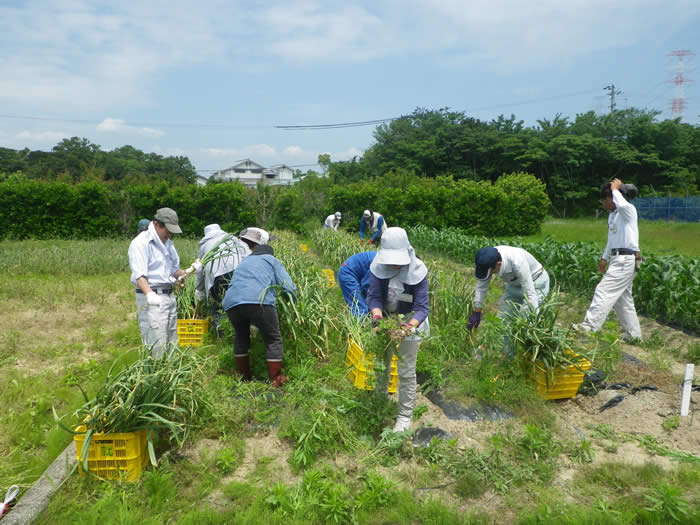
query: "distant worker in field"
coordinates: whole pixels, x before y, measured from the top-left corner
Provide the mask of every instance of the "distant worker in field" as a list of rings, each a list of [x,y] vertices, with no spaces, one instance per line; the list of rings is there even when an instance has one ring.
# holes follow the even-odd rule
[[[204,229],[204,236],[199,242],[198,260],[203,259],[206,254],[215,247],[221,255],[203,266],[197,273],[197,282],[195,294],[197,300],[201,301],[208,298],[213,326],[218,336],[220,322],[222,315],[221,302],[226,291],[235,269],[244,258],[250,255],[251,251],[245,243],[221,229],[218,224],[209,224]]]
[[[370,278],[370,266],[378,252],[373,250],[371,251],[363,252],[353,255],[343,262],[337,273],[337,280],[345,300],[353,316],[358,317],[363,317],[369,314],[369,310],[366,300],[367,293],[369,288]]]
[[[249,359],[250,335],[250,324],[256,326],[262,336],[266,350],[266,358],[269,378],[272,385],[278,388],[287,382],[287,377],[281,373],[283,350],[279,321],[276,308],[276,294],[279,289],[296,300],[296,289],[282,262],[274,256],[273,250],[268,244],[270,236],[266,231],[258,228],[248,228],[241,231],[240,238],[253,252],[236,267],[224,297],[223,306],[235,331],[234,344],[234,354],[236,365],[244,380],[251,379]]]
[[[142,219],[138,221],[137,230],[137,234],[147,230],[149,225],[151,221],[147,219]]]
[[[377,244],[382,234],[387,227],[387,225],[382,215],[377,212],[368,209],[363,211],[360,227],[360,238],[363,239],[366,231],[368,235],[373,235],[367,241],[368,244],[373,243]]]
[[[528,252],[522,248],[508,246],[484,247],[475,254],[475,276],[477,280],[474,297],[474,307],[469,319],[467,327],[470,331],[480,326],[482,307],[489,288],[492,275],[498,275],[505,283],[505,290],[501,300],[499,317],[505,319],[509,316],[517,314],[524,308],[532,308],[537,309],[549,292],[550,279],[548,274],[542,265]],[[507,339],[503,349],[507,356],[512,358],[512,343]]]
[[[410,245],[405,229],[395,227],[386,229],[381,238],[381,246],[370,266],[370,282],[367,298],[367,303],[373,318],[373,324],[378,324],[385,314],[402,314],[407,321],[400,326],[404,336],[399,344],[398,353],[398,414],[393,431],[401,432],[409,429],[416,401],[416,373],[415,369],[418,349],[423,338],[429,336],[429,297],[427,268],[423,262],[416,257],[414,248]],[[391,364],[394,351],[391,344],[384,354],[385,372],[376,378],[376,390],[379,395],[386,395]]]
[[[324,225],[324,229],[331,229],[337,232],[342,217],[340,211],[336,211],[335,213],[328,216],[325,220]]]
[[[154,358],[158,358],[169,344],[176,345],[178,341],[177,334],[177,312],[174,286],[178,277],[184,275],[184,271],[179,268],[180,260],[171,238],[173,234],[182,233],[176,212],[170,208],[162,208],[156,211],[154,220],[150,222],[146,230],[138,234],[132,241],[128,250],[128,255],[131,272],[131,281],[135,288],[139,327],[143,344],[150,349]]]
[[[601,187],[600,200],[603,208],[609,211],[607,244],[598,265],[599,272],[605,274],[596,287],[593,298],[582,323],[573,325],[574,329],[589,332],[596,332],[601,328],[612,308],[614,308],[623,331],[623,339],[633,341],[642,339],[642,333],[637,315],[632,294],[633,281],[641,263],[641,257],[639,245],[638,218],[636,207],[629,202],[637,196],[638,192],[636,187],[630,184],[623,184],[620,179],[615,178],[612,182],[605,184]]]

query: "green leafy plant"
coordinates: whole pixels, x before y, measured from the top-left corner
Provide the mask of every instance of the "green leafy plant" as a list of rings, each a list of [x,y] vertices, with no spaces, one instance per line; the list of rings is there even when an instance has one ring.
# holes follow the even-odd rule
[[[659,516],[667,522],[671,521],[680,522],[688,515],[688,503],[682,498],[683,490],[677,487],[664,483],[644,495],[645,499],[652,504],[644,509]]]
[[[549,294],[536,309],[526,306],[522,312],[515,313],[507,318],[503,325],[504,336],[512,340],[520,359],[533,368],[537,367],[541,368],[551,376],[555,369],[570,366],[576,366],[585,362],[585,358],[581,355],[580,342],[569,330],[562,327],[557,324],[560,303],[558,290]]]

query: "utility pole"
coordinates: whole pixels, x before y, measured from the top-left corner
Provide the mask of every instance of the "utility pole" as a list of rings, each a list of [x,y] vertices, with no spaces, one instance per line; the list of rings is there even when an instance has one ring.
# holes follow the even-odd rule
[[[622,90],[616,89],[615,85],[611,83],[603,88],[609,92],[610,102],[610,111],[611,115],[615,110],[616,106],[615,100],[615,96],[622,94]]]

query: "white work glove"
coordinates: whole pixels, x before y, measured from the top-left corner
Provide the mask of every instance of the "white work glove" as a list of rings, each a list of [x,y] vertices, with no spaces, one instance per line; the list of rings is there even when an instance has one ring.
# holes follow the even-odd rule
[[[152,306],[157,307],[162,305],[162,298],[157,295],[156,292],[152,291],[146,295],[147,302],[149,306]]]
[[[202,264],[199,259],[196,259],[185,272],[186,275],[190,275],[196,272],[198,272],[202,270]]]
[[[205,298],[205,292],[196,289],[195,292],[195,297],[197,301],[203,301]]]

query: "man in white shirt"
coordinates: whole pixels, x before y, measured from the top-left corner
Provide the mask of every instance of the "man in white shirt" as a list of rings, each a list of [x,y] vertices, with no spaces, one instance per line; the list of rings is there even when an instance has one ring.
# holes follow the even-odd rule
[[[537,309],[549,290],[549,276],[541,264],[528,252],[521,248],[508,246],[485,247],[478,251],[475,258],[475,274],[477,281],[474,297],[474,307],[467,326],[471,330],[479,325],[481,318],[481,311],[490,283],[492,275],[497,275],[505,281],[505,291],[501,301],[501,316],[505,317],[528,306]]]
[[[623,183],[617,178],[601,187],[601,203],[604,209],[610,211],[608,222],[608,237],[606,246],[597,268],[604,276],[595,289],[593,300],[586,313],[583,322],[572,327],[587,332],[595,332],[600,330],[610,311],[614,308],[620,324],[624,331],[623,340],[640,340],[642,334],[632,295],[633,282],[641,259],[639,246],[638,217],[636,208],[629,201],[636,197],[637,189],[632,185]]]
[[[179,268],[179,257],[171,239],[173,233],[182,233],[176,212],[169,208],[162,208],[156,211],[154,219],[149,225],[147,230],[142,232],[133,239],[129,247],[128,254],[131,271],[131,281],[135,288],[139,327],[143,344],[150,349],[154,358],[159,358],[168,344],[177,344],[177,310],[174,289],[175,281],[185,273]]]
[[[332,229],[335,231],[337,231],[342,216],[340,211],[336,211],[335,213],[328,216],[325,220],[324,225],[324,229]]]
[[[521,248],[508,246],[485,247],[478,251],[475,257],[475,274],[477,281],[474,298],[474,307],[469,319],[467,327],[470,331],[476,328],[480,324],[482,307],[489,287],[492,275],[497,275],[505,281],[505,290],[501,299],[499,317],[503,319],[520,312],[523,308],[532,308],[537,309],[548,293],[550,281],[548,274],[542,265],[528,252]],[[505,338],[504,343],[504,353],[512,359],[514,353],[512,340]]]

